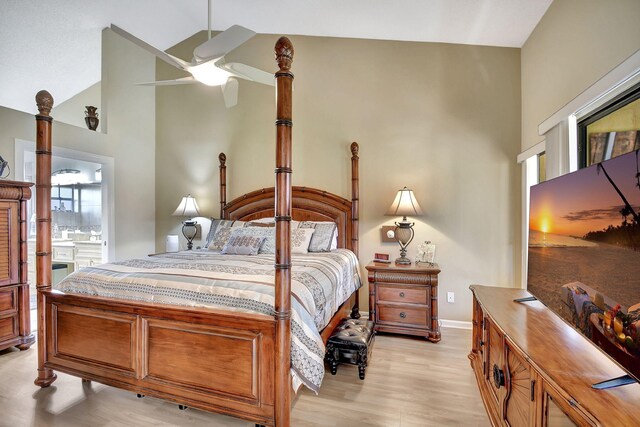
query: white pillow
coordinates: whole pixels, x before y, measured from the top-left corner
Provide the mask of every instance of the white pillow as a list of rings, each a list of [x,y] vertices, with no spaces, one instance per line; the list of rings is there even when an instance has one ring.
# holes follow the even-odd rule
[[[275,222],[275,218],[273,217],[265,217],[267,218],[262,218],[249,221],[251,223],[255,223],[274,224]],[[300,222],[295,220],[291,220],[291,225],[290,223],[291,229],[299,228],[298,227]]]
[[[309,252],[309,245],[311,241],[312,237],[316,230],[312,228],[297,228],[291,230],[291,253],[298,254],[303,254]]]
[[[250,221],[250,222],[263,223],[274,223],[275,221],[274,217],[264,217],[266,218],[255,219]]]

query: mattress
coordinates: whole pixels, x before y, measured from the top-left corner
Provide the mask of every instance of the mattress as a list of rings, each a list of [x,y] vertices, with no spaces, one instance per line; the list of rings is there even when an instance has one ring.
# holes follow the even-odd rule
[[[84,268],[71,274],[53,288],[62,292],[192,307],[209,307],[248,313],[274,314],[274,254],[248,256],[242,255],[225,255],[211,251],[203,250],[161,254]],[[357,259],[354,253],[344,248],[324,253],[293,254],[291,276],[292,280],[291,367],[294,390],[303,384],[317,393],[324,375],[324,345],[319,334],[338,309],[361,285]]]

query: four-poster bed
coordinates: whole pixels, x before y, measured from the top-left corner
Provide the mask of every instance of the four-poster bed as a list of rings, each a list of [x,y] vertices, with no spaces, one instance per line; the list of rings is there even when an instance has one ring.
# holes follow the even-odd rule
[[[292,308],[291,221],[332,221],[338,224],[338,246],[358,253],[358,145],[351,144],[352,164],[352,201],[347,200],[324,191],[291,185],[292,75],[290,71],[294,48],[285,36],[276,42],[275,51],[279,70],[276,74],[277,99],[275,187],[251,192],[226,204],[226,155],[219,155],[221,219],[248,220],[270,217],[275,219],[275,296],[272,315],[230,311],[222,309],[180,306],[63,292],[51,289],[51,212],[50,198],[52,97],[45,91],[38,92],[36,99],[40,113],[37,117],[36,180],[37,241],[38,375],[35,384],[45,388],[56,380],[55,370],[146,395],[154,396],[188,406],[234,416],[264,425],[289,426],[292,388],[291,377]],[[321,335],[325,341],[337,323],[349,314],[359,318],[356,290],[326,325]]]

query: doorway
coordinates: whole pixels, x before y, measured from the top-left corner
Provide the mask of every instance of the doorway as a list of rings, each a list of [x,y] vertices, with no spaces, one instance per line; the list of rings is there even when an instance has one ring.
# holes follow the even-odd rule
[[[64,148],[54,147],[52,155],[51,225],[52,229],[52,276],[54,285],[76,269],[103,263],[113,259],[113,182],[113,158]],[[35,240],[36,236],[35,195],[35,187],[32,187],[32,198],[27,202],[28,236],[28,281],[30,285],[31,309],[35,309],[36,282],[35,267]],[[35,142],[16,140],[15,158],[15,179],[35,183]]]

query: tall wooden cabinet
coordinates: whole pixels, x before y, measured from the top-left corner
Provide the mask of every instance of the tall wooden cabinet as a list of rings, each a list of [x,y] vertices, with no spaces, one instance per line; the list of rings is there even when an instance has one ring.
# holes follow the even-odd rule
[[[621,376],[626,372],[583,336],[541,303],[537,301],[518,303],[513,299],[531,296],[528,292],[520,289],[487,287],[474,285],[470,287],[474,295],[472,349],[469,356],[486,410],[493,425],[514,427],[525,426],[551,427],[558,426],[640,426],[640,383],[606,390],[593,390],[592,384]]]
[[[29,296],[29,290],[27,278],[27,236],[26,203],[31,196],[30,183],[0,180],[0,350],[15,346],[22,350],[29,348],[34,342],[35,338],[30,329]]]

